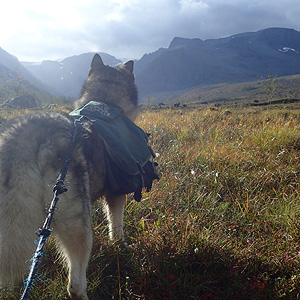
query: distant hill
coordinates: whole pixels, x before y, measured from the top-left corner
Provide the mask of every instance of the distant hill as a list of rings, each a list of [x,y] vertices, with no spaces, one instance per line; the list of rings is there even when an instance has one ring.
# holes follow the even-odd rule
[[[140,92],[140,96],[145,99],[150,96],[168,92],[173,92],[185,90],[191,88],[223,83],[236,83],[257,80],[258,76],[267,76],[270,74],[281,76],[291,75],[300,73],[300,32],[292,29],[278,28],[270,28],[256,32],[242,33],[225,38],[205,40],[197,39],[174,38],[167,49],[162,48],[153,53],[144,55],[140,60],[136,62],[135,68],[136,80]]]
[[[38,78],[46,84],[53,87],[62,95],[70,97],[79,98],[82,86],[87,77],[88,73],[91,63],[93,57],[95,53],[85,53],[83,54],[74,56],[66,58],[60,61],[54,61],[46,60],[39,64],[37,63],[33,63],[23,62],[23,65],[29,70]],[[111,55],[104,53],[99,53],[102,58],[104,63],[108,65],[114,66],[122,62]]]
[[[300,74],[294,75],[279,77],[273,77],[275,84],[274,94],[272,96],[268,94],[265,88],[269,80],[268,78],[261,80],[239,83],[223,83],[208,85],[200,87],[194,87],[189,89],[178,91],[161,93],[156,96],[149,98],[151,104],[157,104],[161,103],[166,104],[174,104],[176,103],[185,104],[193,102],[200,104],[217,104],[215,103],[224,104],[230,102],[240,103],[245,102],[249,103],[254,102],[264,102],[269,100],[274,101],[282,99],[298,99],[300,102]]]
[[[0,46],[0,77],[2,78],[6,77],[11,80],[15,79],[16,81],[20,80],[20,76],[24,77],[28,82],[30,84],[30,88],[36,91],[43,93],[50,93],[54,95],[58,94],[54,88],[47,85],[41,81],[36,77],[26,68],[22,65],[16,57],[10,54],[4,50]]]

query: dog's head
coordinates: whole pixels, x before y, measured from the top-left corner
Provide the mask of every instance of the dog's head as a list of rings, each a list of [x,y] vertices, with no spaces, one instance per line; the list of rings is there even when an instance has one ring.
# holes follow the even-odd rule
[[[115,68],[104,65],[104,64],[100,56],[96,53],[92,61],[88,77],[83,87],[80,99],[75,102],[76,108],[80,107],[91,101],[96,101],[110,103],[121,107],[127,116],[133,119],[136,118],[138,101],[137,98],[137,92],[134,80],[133,69],[133,61],[129,61]]]

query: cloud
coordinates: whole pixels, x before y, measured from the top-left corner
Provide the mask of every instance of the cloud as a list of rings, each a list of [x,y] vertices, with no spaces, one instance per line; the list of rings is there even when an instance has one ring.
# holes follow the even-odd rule
[[[254,31],[270,27],[287,27],[300,30],[300,22],[297,13],[300,9],[300,2],[296,0],[275,0],[271,2],[267,0],[128,0],[54,0],[50,1],[30,0],[10,0],[0,11],[0,25],[3,30],[0,38],[1,46],[11,53],[23,59],[32,59],[59,58],[91,51],[101,51],[120,57],[138,58],[161,47],[167,47],[174,36],[193,38],[196,37],[204,39],[222,37],[246,31]]]

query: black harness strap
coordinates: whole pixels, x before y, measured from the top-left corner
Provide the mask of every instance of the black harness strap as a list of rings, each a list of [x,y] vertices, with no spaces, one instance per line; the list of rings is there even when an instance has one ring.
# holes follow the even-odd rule
[[[33,281],[34,281],[34,277],[35,273],[39,260],[43,253],[43,248],[45,244],[47,237],[51,234],[52,230],[50,227],[55,209],[57,203],[59,199],[57,196],[67,191],[67,189],[64,184],[65,177],[66,177],[71,158],[75,145],[76,141],[76,137],[78,130],[78,121],[75,121],[70,142],[67,151],[66,157],[63,164],[61,169],[56,183],[53,189],[53,194],[54,192],[53,198],[51,202],[50,208],[48,210],[48,214],[42,227],[37,230],[36,234],[38,235],[39,239],[37,248],[31,260],[32,262],[28,276],[25,282],[25,286],[24,291],[20,299],[24,300],[28,299],[30,289]]]

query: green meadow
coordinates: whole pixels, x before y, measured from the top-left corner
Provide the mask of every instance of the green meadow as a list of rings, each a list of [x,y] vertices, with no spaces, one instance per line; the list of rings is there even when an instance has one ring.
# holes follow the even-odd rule
[[[90,300],[103,299],[175,299],[227,300],[247,299],[300,299],[300,188],[299,184],[300,164],[300,111],[297,103],[265,106],[231,106],[214,108],[204,105],[182,108],[169,107],[155,110],[150,107],[143,109],[137,121],[138,125],[151,134],[150,143],[157,154],[158,169],[161,177],[149,193],[144,193],[141,203],[134,202],[132,195],[128,195],[125,217],[125,233],[129,249],[108,242],[106,222],[101,209],[101,201],[94,206],[93,226],[94,230],[94,244],[88,271],[88,293]],[[66,290],[67,280],[66,271],[57,259],[53,244],[50,240],[41,264],[29,299],[68,299]],[[2,292],[2,299],[19,299],[20,293]],[[10,117],[7,111],[4,117]]]

